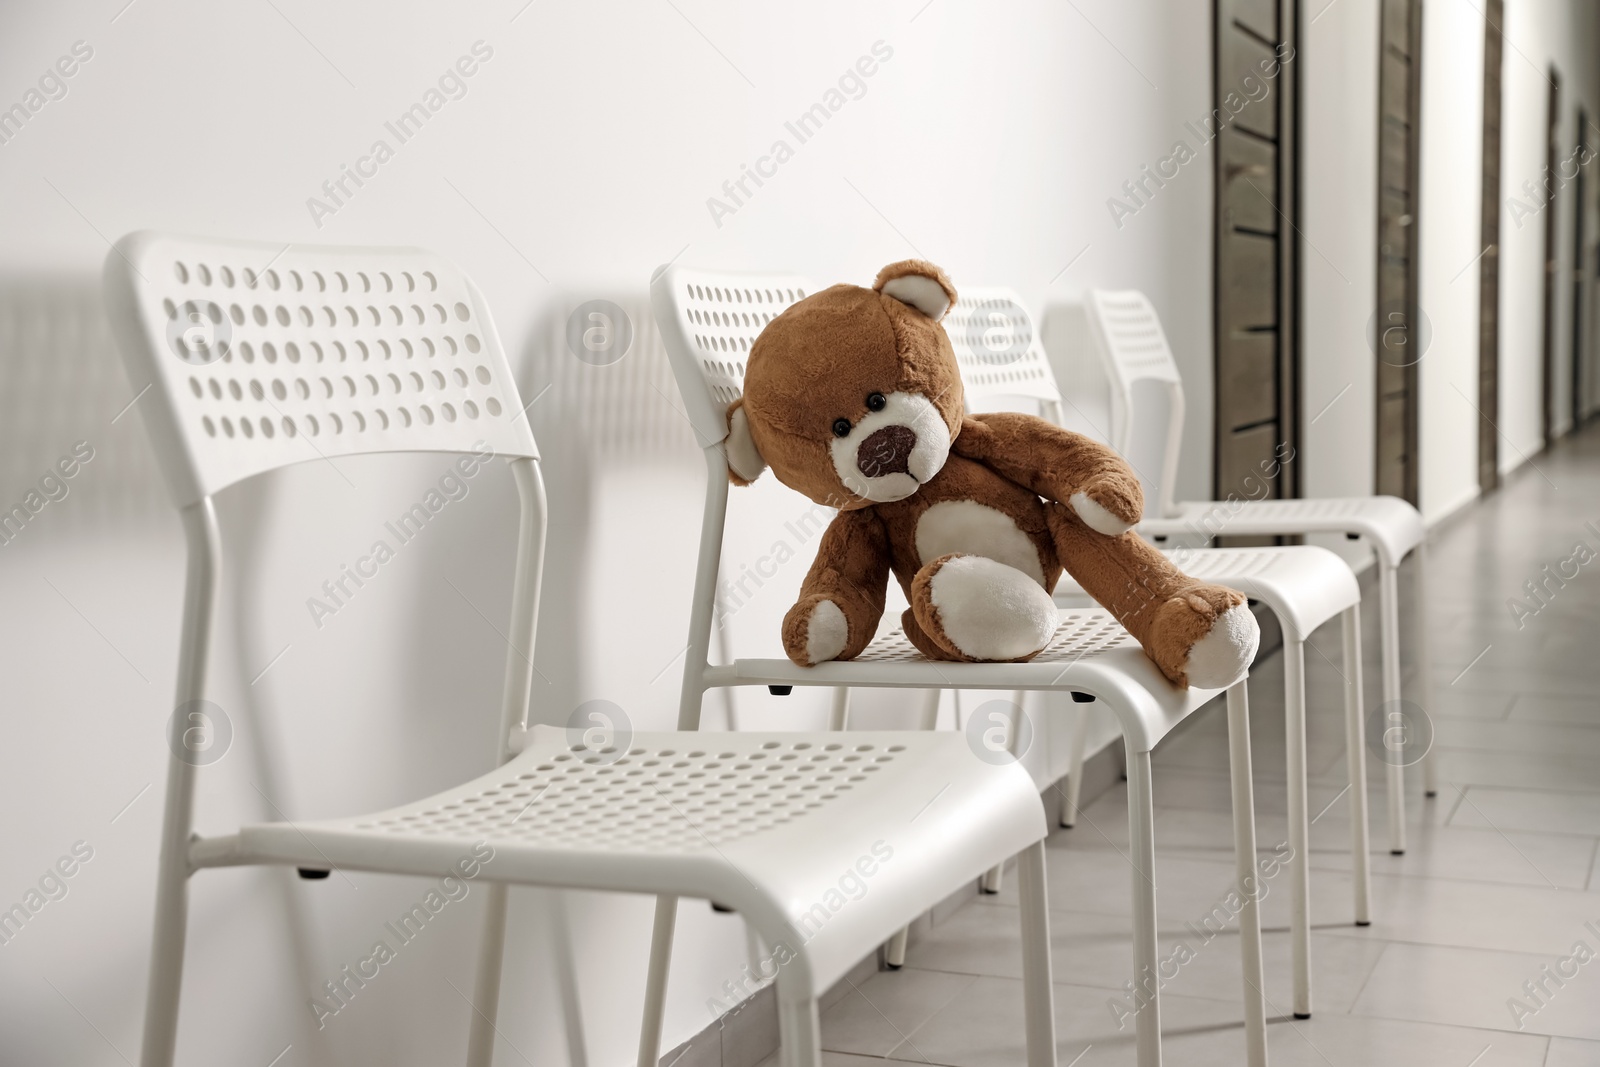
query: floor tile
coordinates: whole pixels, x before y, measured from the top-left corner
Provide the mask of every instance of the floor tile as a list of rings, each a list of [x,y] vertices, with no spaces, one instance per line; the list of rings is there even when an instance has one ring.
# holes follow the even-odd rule
[[[886,1056],[975,980],[970,974],[954,974],[908,967],[896,972],[882,972],[857,985],[821,1017],[823,1047],[829,1050],[881,1057]],[[1019,953],[1019,939],[1014,935],[1009,946],[1014,955]],[[984,910],[967,907],[962,914]]]
[[[1581,926],[1572,929],[1567,951],[1555,956],[1405,944],[1391,945],[1378,964],[1352,1013],[1600,1041],[1600,935]],[[1581,964],[1574,952],[1592,958]],[[1597,906],[1596,928],[1600,930],[1600,910]],[[1528,982],[1534,983],[1534,993],[1528,992]]]
[[[1548,1055],[1544,1067],[1600,1067],[1600,1042],[1594,1042],[1560,1038],[1556,1038],[1551,1041]]]
[[[1509,719],[1514,722],[1543,722],[1600,728],[1600,701],[1593,697],[1558,697],[1533,694],[1526,694],[1518,697],[1509,712]]]
[[[1498,829],[1504,831],[1520,830],[1593,836],[1600,834],[1600,792],[1564,791],[1549,789],[1504,789],[1473,786],[1469,788],[1450,818],[1450,825]]]

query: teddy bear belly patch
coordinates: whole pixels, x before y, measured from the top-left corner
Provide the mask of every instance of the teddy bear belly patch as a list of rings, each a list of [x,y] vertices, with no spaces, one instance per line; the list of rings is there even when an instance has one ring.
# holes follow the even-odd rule
[[[981,556],[1013,567],[1044,587],[1045,579],[1037,547],[1010,516],[995,508],[969,500],[941,501],[928,508],[918,519],[914,537],[919,566],[953,553]]]

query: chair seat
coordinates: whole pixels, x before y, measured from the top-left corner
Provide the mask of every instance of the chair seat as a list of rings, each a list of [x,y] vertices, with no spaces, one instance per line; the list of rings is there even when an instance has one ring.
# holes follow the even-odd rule
[[[736,908],[775,950],[783,942],[805,970],[819,995],[873,947],[963,884],[1046,836],[1046,820],[1037,789],[1020,764],[993,765],[977,758],[961,734],[904,732],[796,733],[638,733],[597,749],[557,727],[533,727],[523,753],[489,774],[421,800],[377,813],[327,820],[245,826],[238,836],[242,852],[268,862],[440,876],[477,850],[479,880],[709,898]]]
[[[1075,691],[1104,700],[1117,715],[1130,751],[1150,751],[1176,724],[1218,694],[1222,689],[1180,689],[1168,682],[1124,627],[1107,611],[1098,608],[1062,611],[1055,638],[1040,655],[1025,663],[931,661],[915,649],[899,628],[878,637],[855,659],[802,667],[787,659],[742,659],[706,670],[707,686],[757,685]]]
[[[1225,585],[1267,605],[1302,638],[1360,601],[1359,585],[1349,566],[1336,554],[1317,546],[1269,546],[1263,547],[1210,549],[1179,549],[1163,551],[1189,576],[1203,581]],[[1066,574],[1053,592],[1056,598],[1075,604],[1089,596]]]
[[[1196,535],[1206,538],[1219,535],[1284,535],[1308,533],[1356,533],[1372,539],[1386,566],[1397,566],[1407,553],[1423,541],[1426,531],[1419,511],[1405,500],[1391,496],[1188,502],[1176,504],[1176,515],[1143,521],[1138,528],[1140,533],[1150,537]]]
[[[1302,637],[1360,602],[1360,588],[1353,571],[1337,554],[1317,546],[1284,546],[1278,547],[1206,549],[1187,551],[1180,549],[1166,553],[1191,577],[1230,586],[1254,600],[1264,602]]]

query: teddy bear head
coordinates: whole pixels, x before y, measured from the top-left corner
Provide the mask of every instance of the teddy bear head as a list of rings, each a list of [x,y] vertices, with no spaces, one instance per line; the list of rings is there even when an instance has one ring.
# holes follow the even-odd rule
[[[870,289],[841,283],[802,299],[768,323],[750,349],[742,398],[730,405],[727,449],[731,481],[749,484],[769,465],[780,481],[816,501],[845,511],[906,498],[941,470],[962,422],[963,394],[956,357],[940,321],[957,297],[944,271],[924,261],[908,260],[885,266]]]

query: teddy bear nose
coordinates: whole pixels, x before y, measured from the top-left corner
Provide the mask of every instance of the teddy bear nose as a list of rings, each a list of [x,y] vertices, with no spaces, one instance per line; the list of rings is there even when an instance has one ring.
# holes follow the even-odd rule
[[[910,427],[903,425],[891,425],[880,428],[862,441],[857,453],[857,465],[863,474],[871,479],[894,473],[909,473],[908,462],[918,438]]]

